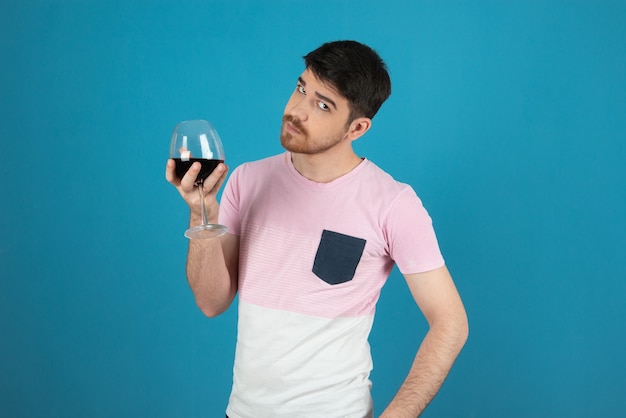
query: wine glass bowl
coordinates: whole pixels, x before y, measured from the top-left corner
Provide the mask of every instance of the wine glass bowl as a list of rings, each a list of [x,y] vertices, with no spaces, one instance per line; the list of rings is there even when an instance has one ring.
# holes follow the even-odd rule
[[[217,132],[210,122],[203,120],[187,120],[177,124],[172,134],[170,145],[170,157],[175,163],[175,174],[181,180],[195,161],[201,163],[201,169],[195,181],[198,188],[201,205],[202,219],[202,224],[191,228],[185,231],[185,236],[190,239],[206,239],[216,237],[226,233],[226,227],[218,224],[208,224],[206,216],[204,197],[203,182],[225,158],[222,142]]]

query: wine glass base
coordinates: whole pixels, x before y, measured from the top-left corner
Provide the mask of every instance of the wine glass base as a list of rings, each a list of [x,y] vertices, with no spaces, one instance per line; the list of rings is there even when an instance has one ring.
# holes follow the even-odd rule
[[[227,229],[225,226],[217,224],[209,224],[205,225],[201,225],[193,227],[187,230],[184,235],[189,239],[209,239],[218,237],[226,233]]]

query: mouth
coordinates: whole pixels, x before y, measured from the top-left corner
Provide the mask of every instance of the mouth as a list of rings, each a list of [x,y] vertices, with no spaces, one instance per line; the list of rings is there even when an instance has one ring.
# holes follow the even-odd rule
[[[287,131],[294,134],[301,134],[301,131],[291,122],[286,122],[285,126]]]
[[[288,133],[296,135],[306,135],[305,129],[301,125],[299,120],[289,115],[283,117],[284,126],[284,130]]]

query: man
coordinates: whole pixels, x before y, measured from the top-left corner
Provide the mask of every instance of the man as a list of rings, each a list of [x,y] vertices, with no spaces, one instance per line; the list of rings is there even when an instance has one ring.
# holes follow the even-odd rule
[[[230,232],[218,239],[190,240],[187,264],[187,277],[199,308],[210,318],[224,312],[239,294],[239,320],[233,386],[227,412],[229,418],[346,417],[373,417],[369,375],[373,365],[367,340],[380,291],[395,262],[405,277],[414,298],[430,326],[407,377],[381,417],[417,417],[437,393],[466,340],[468,328],[464,307],[440,253],[430,218],[411,187],[397,182],[367,159],[356,156],[351,144],[370,129],[373,117],[392,91],[385,65],[373,49],[351,40],[327,43],[305,56],[305,67],[286,106],[280,138],[286,153],[239,166],[229,178],[219,206],[216,197],[228,171],[222,164],[204,182],[208,221],[225,224]],[[200,168],[197,162],[182,179],[176,178],[172,160],[166,166],[166,179],[176,187],[190,208],[190,226],[201,223],[200,202],[193,184]]]

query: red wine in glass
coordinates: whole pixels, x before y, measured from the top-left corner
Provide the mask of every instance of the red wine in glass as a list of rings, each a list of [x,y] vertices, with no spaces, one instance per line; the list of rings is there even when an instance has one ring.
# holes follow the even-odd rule
[[[191,228],[185,231],[185,236],[190,239],[208,239],[223,235],[226,231],[226,227],[218,224],[209,224],[206,215],[203,185],[203,181],[211,174],[218,164],[225,160],[222,142],[215,128],[207,120],[188,120],[177,124],[172,135],[170,143],[170,158],[176,162],[175,174],[181,179],[189,169],[193,163],[197,161],[201,163],[201,170],[195,182],[198,189],[202,218],[202,224]]]
[[[201,165],[201,169],[196,179],[196,184],[200,183],[208,177],[215,169],[219,164],[224,162],[224,160],[213,159],[191,158],[184,160],[180,158],[173,158],[176,164],[175,171],[176,175],[180,180],[184,176],[194,162],[199,162]]]

